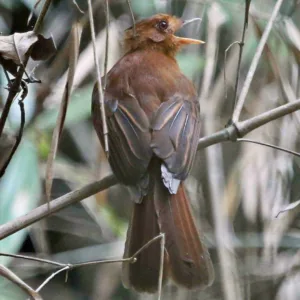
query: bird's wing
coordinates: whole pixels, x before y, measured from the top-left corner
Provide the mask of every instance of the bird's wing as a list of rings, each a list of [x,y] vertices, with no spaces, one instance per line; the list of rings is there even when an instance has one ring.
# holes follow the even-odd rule
[[[152,155],[152,151],[150,147],[150,127],[148,119],[144,112],[140,107],[136,99],[130,95],[125,95],[120,99],[113,98],[109,93],[105,93],[105,101],[106,117],[108,129],[109,153],[109,160],[113,171],[117,178],[122,182],[129,185],[136,185],[142,178],[145,174]],[[101,110],[98,99],[98,92],[97,85],[95,85],[92,100],[92,115],[94,126],[103,146],[104,146],[104,140],[102,123]],[[148,184],[144,182],[146,186]]]
[[[180,180],[184,180],[187,176],[191,168],[197,149],[200,132],[199,105],[196,99],[186,99],[179,95],[175,95],[173,98],[161,104],[156,113],[152,121],[151,127],[153,131],[152,136],[151,146],[155,154],[164,161],[161,171],[164,182],[170,193],[176,193]]]

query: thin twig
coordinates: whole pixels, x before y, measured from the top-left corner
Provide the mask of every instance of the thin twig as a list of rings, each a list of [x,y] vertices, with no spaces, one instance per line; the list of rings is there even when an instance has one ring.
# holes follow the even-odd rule
[[[130,0],[126,0],[126,2],[127,2],[131,17],[133,25],[132,24],[133,32],[133,36],[135,39],[136,35],[136,30],[135,19],[134,14],[132,8],[131,2]]]
[[[238,43],[240,48],[238,60],[238,64],[237,69],[235,84],[233,102],[233,108],[232,110],[233,112],[236,105],[237,97],[237,92],[240,75],[241,63],[244,46],[245,36],[246,30],[248,26],[249,12],[249,11],[251,0],[245,0],[245,9],[244,22],[242,36],[241,41]]]
[[[238,41],[236,41],[232,43],[226,48],[224,58],[224,79],[225,95],[225,102],[227,103],[228,94],[227,83],[226,71],[227,59],[227,55],[230,49],[235,45],[241,43]],[[235,103],[234,104],[235,106]],[[234,106],[233,107],[234,109]]]
[[[159,296],[158,300],[160,300],[161,291],[162,287],[163,269],[164,252],[165,246],[165,234],[162,233],[149,241],[144,245],[130,257],[128,258],[117,259],[103,260],[90,261],[81,263],[71,264],[63,264],[63,265],[59,263],[56,264],[63,267],[52,273],[36,290],[36,292],[38,292],[52,279],[57,275],[64,271],[70,271],[76,268],[98,264],[117,263],[121,262],[134,263],[137,261],[137,256],[143,251],[147,248],[153,243],[159,239],[161,239],[161,257],[160,255],[161,266],[159,276],[159,288],[158,290]],[[28,258],[29,257],[22,256],[20,258],[24,259],[28,259]],[[32,258],[30,256],[29,258],[30,260]],[[15,256],[13,256],[18,258],[19,258],[19,257]],[[41,261],[44,262],[46,261]]]
[[[38,292],[52,279],[57,275],[62,272],[69,269],[70,268],[68,264],[67,266],[64,267],[51,274],[36,290],[36,292]]]
[[[94,56],[94,60],[96,68],[97,78],[97,84],[99,99],[99,101],[101,109],[101,115],[103,124],[104,146],[106,154],[110,153],[109,152],[108,137],[108,130],[106,120],[105,108],[104,103],[104,98],[102,85],[101,78],[100,69],[97,56],[96,44],[95,31],[93,16],[93,10],[91,2],[91,0],[88,0],[88,5],[89,15],[90,25],[92,40]]]
[[[24,129],[25,125],[25,112],[24,103],[23,101],[26,97],[28,93],[28,91],[26,83],[23,81],[22,80],[22,85],[23,89],[22,94],[20,97],[20,99],[18,102],[20,108],[20,112],[21,116],[19,132],[14,145],[9,156],[3,166],[0,171],[0,178],[3,176],[6,170],[18,147],[22,139]]]
[[[80,201],[86,198],[117,184],[117,180],[112,174],[99,181],[91,183],[81,188],[51,201],[51,206],[49,211],[46,204],[42,205],[34,209],[25,215],[19,217],[0,226],[0,240],[34,223],[72,204]],[[236,139],[242,137],[253,130],[269,122],[289,114],[298,110],[300,110],[300,98],[297,101],[283,105],[245,121],[239,122],[213,134],[200,139],[198,143],[198,150],[216,144],[227,141],[236,141]]]
[[[15,258],[27,260],[39,262],[61,267],[64,267],[66,264],[53,261],[30,256],[22,255],[15,254],[5,253],[0,252],[0,256],[10,257]]]
[[[249,139],[237,139],[237,142],[247,142],[264,146],[268,147],[285,152],[289,154],[296,155],[294,156],[300,157],[300,153],[294,151],[281,147],[268,143],[257,141]]]
[[[77,0],[73,0],[73,3],[74,5],[81,14],[84,14],[84,11],[81,9],[76,1]]]
[[[162,290],[163,274],[164,268],[163,270],[164,265],[164,261],[165,245],[165,234],[163,233],[160,234],[161,238],[161,245],[160,262],[159,278],[158,287],[158,300],[161,300]]]
[[[162,238],[162,234],[160,234],[149,241],[144,245],[130,257],[133,258],[134,258],[144,250],[150,246],[151,244],[157,240]]]
[[[98,260],[86,262],[73,264],[70,266],[70,270],[75,268],[87,266],[98,264],[107,263],[111,263],[128,262],[133,262],[133,257],[129,257],[131,258],[114,259],[106,260]]]
[[[106,34],[105,51],[104,69],[104,91],[105,91],[107,83],[107,74],[108,60],[109,42],[109,18],[110,20],[109,13],[109,5],[108,0],[105,1],[105,5],[106,23]]]
[[[88,266],[97,264],[101,264],[105,263],[105,264],[109,263],[128,262],[132,262],[133,259],[131,258],[127,258],[129,259],[122,259],[106,260],[102,260],[92,261],[74,264],[64,264],[62,268],[54,272],[48,277],[46,279],[36,290],[38,292],[51,280],[57,275],[64,271],[70,271],[73,269],[80,267]]]
[[[52,0],[45,0],[44,6],[43,7],[40,13],[33,30],[35,34],[36,33],[37,34],[40,30],[42,24],[46,14],[48,10]]]
[[[256,51],[247,75],[246,78],[245,82],[242,89],[234,111],[233,113],[232,120],[233,123],[236,123],[239,119],[248,91],[256,70],[258,64],[266,43],[273,26],[273,25],[278,14],[281,6],[284,0],[277,0],[277,2],[275,6],[269,21],[265,29],[263,34]]]

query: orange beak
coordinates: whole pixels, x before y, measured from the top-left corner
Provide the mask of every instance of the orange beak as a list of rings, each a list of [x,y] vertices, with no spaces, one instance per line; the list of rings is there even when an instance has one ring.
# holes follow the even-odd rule
[[[205,42],[201,40],[188,38],[179,37],[175,36],[179,44],[183,45],[194,44],[204,44]],[[192,19],[183,21],[181,27],[182,27],[193,22],[197,21],[201,21],[203,19],[199,18],[194,18]]]

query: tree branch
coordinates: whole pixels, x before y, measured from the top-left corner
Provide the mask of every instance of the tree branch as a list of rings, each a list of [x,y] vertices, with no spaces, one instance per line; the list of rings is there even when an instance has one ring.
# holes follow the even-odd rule
[[[0,240],[46,217],[72,204],[80,201],[84,199],[110,187],[117,184],[117,179],[112,175],[106,177],[100,181],[97,181],[87,185],[80,189],[73,191],[54,200],[51,203],[50,209],[48,209],[48,203],[44,204],[36,208],[27,214],[8,222],[0,227]]]
[[[296,101],[283,105],[271,110],[249,119],[244,121],[238,122],[232,125],[209,136],[204,137],[199,139],[198,146],[198,150],[221,142],[230,141],[236,141],[236,139],[244,136],[253,130],[267,123],[284,116],[296,111],[300,109],[300,99],[297,99]]]
[[[2,265],[0,265],[0,275],[6,278],[15,284],[19,287],[30,296],[31,299],[36,300],[42,300],[42,297],[35,291],[13,272]]]

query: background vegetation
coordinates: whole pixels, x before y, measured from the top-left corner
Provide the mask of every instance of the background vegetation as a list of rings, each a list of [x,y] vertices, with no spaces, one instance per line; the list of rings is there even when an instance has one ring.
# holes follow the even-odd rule
[[[241,141],[218,144],[199,151],[192,174],[186,182],[194,210],[194,214],[209,247],[216,273],[215,283],[207,290],[189,292],[168,284],[163,291],[162,299],[206,299],[250,300],[299,299],[300,233],[299,213],[300,183],[299,157],[269,147]],[[57,45],[57,53],[45,62],[29,61],[27,68],[29,72],[35,67],[35,77],[41,80],[41,84],[29,84],[29,93],[25,100],[26,125],[21,144],[0,181],[0,225],[12,220],[45,203],[45,178],[47,161],[51,148],[51,141],[64,91],[72,41],[70,34],[73,22],[81,20],[83,27],[78,61],[73,83],[73,90],[53,167],[54,179],[51,198],[55,198],[111,173],[109,167],[92,126],[90,116],[91,92],[96,76],[88,17],[88,1],[78,0],[77,4],[84,13],[80,12],[72,0],[53,0],[42,24],[42,33],[46,36],[52,35]],[[229,45],[241,40],[245,18],[245,0],[239,0],[146,0],[131,0],[132,8],[137,19],[163,12],[187,18],[202,17],[202,23],[189,25],[181,34],[207,41],[204,46],[189,46],[177,56],[181,69],[195,84],[199,93],[203,137],[224,128],[232,114],[235,95],[236,72],[238,65],[239,45],[235,44],[226,52]],[[69,263],[122,257],[125,236],[131,208],[130,195],[124,187],[117,185],[66,208],[0,241],[0,253],[22,254]],[[299,97],[300,53],[300,0],[284,0],[277,16],[249,90],[242,113],[242,119],[248,119],[283,104],[294,101]],[[125,289],[121,283],[121,263],[113,263],[81,267],[70,271],[66,283],[64,271],[42,288],[41,295],[46,299],[114,299],[157,299],[157,295],[140,295]],[[242,58],[237,94],[239,95],[259,42],[277,1],[273,0],[252,0],[249,12],[249,21]],[[5,35],[32,30],[44,1],[34,8],[36,0],[0,0],[0,32]],[[299,147],[300,115],[299,111],[252,131],[247,138],[296,151]],[[122,31],[132,24],[127,1],[109,0],[109,35],[108,70],[122,55]],[[7,267],[35,289],[56,270],[53,266],[37,262],[4,256],[0,256],[0,264]],[[93,0],[99,64],[103,75],[105,66],[106,26],[105,1]],[[4,135],[0,140],[0,166],[5,160],[17,134],[20,122],[20,109],[16,100],[12,105]],[[20,288],[3,277],[0,277],[0,300],[26,299],[26,295]],[[0,113],[7,98],[7,81],[1,68],[0,75]],[[281,210],[290,209],[276,217]],[[226,69],[226,82],[223,76]]]

